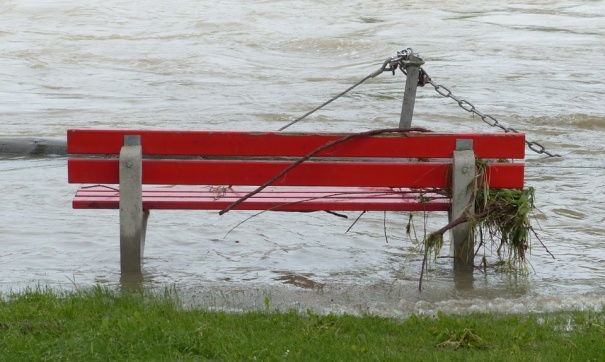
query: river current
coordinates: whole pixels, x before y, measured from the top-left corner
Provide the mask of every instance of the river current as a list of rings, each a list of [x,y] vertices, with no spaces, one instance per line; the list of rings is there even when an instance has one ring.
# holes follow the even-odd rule
[[[170,129],[277,130],[379,68],[384,60],[409,46],[426,61],[423,67],[433,79],[476,107],[563,157],[553,158],[527,150],[526,185],[536,188],[536,211],[532,223],[553,257],[533,238],[528,275],[477,271],[471,281],[461,283],[453,278],[450,259],[437,259],[426,278],[422,294],[417,291],[422,255],[405,234],[406,213],[368,213],[349,232],[345,232],[357,215],[343,219],[324,214],[264,213],[238,225],[252,214],[233,212],[221,217],[212,212],[152,212],[146,246],[143,284],[153,288],[176,287],[194,303],[229,308],[261,307],[268,300],[278,308],[312,308],[323,311],[401,315],[416,313],[483,311],[519,312],[598,307],[605,301],[605,159],[605,1],[359,1],[335,2],[304,0],[280,1],[107,1],[103,2],[0,0],[0,137],[38,137],[64,139],[68,128],[99,127]],[[0,156],[0,291],[19,290],[36,284],[64,288],[120,284],[118,212],[114,210],[72,210],[70,201],[78,185],[67,184],[64,157]],[[405,76],[383,73],[288,129],[294,131],[357,131],[398,126]],[[499,132],[427,86],[418,89],[413,125],[438,131]],[[430,231],[445,225],[446,214],[429,214],[425,227]],[[421,215],[416,215],[416,229],[425,228]]]

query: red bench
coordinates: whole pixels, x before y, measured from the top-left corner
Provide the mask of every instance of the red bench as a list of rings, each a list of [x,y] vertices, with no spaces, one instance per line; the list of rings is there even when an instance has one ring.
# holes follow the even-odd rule
[[[456,217],[470,200],[469,187],[475,176],[475,158],[490,160],[487,167],[487,179],[491,188],[522,188],[524,184],[524,164],[500,161],[524,158],[525,146],[523,134],[447,134],[408,131],[368,132],[364,134],[244,132],[153,130],[115,130],[82,129],[67,131],[68,182],[86,185],[77,190],[73,203],[75,209],[120,209],[121,271],[140,271],[148,216],[151,209],[223,210],[231,206],[236,210],[312,211],[452,211],[450,217]],[[234,203],[278,175],[298,161],[297,165],[256,194],[235,205]],[[322,150],[303,162],[299,161],[323,146]]]

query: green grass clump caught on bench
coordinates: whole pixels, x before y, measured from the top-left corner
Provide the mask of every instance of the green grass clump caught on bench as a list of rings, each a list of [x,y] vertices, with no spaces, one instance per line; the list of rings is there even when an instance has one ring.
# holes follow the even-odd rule
[[[604,311],[519,315],[492,315],[488,314],[448,315],[440,313],[432,317],[411,316],[403,320],[373,316],[319,315],[312,312],[300,313],[296,311],[251,311],[235,313],[198,308],[184,309],[175,294],[154,295],[150,293],[121,293],[96,286],[92,289],[74,292],[59,292],[39,289],[5,295],[0,303],[0,361],[58,360],[87,361],[130,361],[216,360],[225,361],[275,361],[280,360],[319,361],[484,360],[520,361],[591,360],[601,358],[605,352],[605,315]]]
[[[496,248],[496,253],[500,259],[508,254],[508,261],[512,264],[523,264],[526,260],[526,254],[530,247],[530,234],[533,230],[530,220],[531,213],[534,208],[534,188],[525,189],[480,189],[476,196],[475,209],[475,214],[487,214],[484,218],[475,221],[475,228],[479,228],[481,236],[480,242],[485,245],[487,237]]]
[[[485,251],[495,249],[497,257],[496,266],[503,267],[502,270],[526,270],[526,255],[531,246],[530,237],[534,235],[550,255],[548,250],[532,227],[530,218],[534,209],[534,199],[535,191],[533,187],[518,189],[489,189],[486,177],[486,162],[478,160],[476,166],[478,171],[471,201],[459,218],[451,221],[444,227],[425,236],[423,244],[425,257],[423,270],[429,266],[426,262],[429,255],[438,256],[443,245],[443,237],[445,233],[457,225],[467,221],[470,225],[470,233],[469,238],[474,239],[476,255],[482,250],[484,251],[480,264],[486,273],[488,263]],[[474,205],[474,211],[470,210],[470,205]]]

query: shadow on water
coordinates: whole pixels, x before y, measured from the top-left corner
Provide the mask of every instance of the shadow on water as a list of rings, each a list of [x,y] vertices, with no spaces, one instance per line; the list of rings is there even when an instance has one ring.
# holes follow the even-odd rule
[[[455,290],[457,295],[462,297],[475,298],[490,300],[494,298],[515,299],[528,295],[531,291],[531,284],[532,275],[519,271],[493,271],[487,274],[479,273],[475,270],[474,272],[453,272],[450,281],[453,281]]]
[[[146,279],[146,277],[143,273],[139,271],[140,272],[122,272],[120,278],[120,289],[124,292],[128,292],[137,291],[142,288],[145,281],[150,279],[149,274]]]
[[[455,289],[460,292],[474,290],[474,279],[473,270],[455,270],[453,276],[454,281]]]

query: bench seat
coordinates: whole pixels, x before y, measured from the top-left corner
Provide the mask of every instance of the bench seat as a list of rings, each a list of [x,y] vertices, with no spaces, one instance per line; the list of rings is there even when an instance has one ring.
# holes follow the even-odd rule
[[[421,190],[381,187],[370,188],[348,187],[269,187],[238,205],[237,210],[259,210],[307,212],[320,210],[339,211],[448,211],[451,206],[451,199],[443,193],[438,193],[434,190]],[[175,210],[222,210],[257,188],[237,185],[232,187],[208,186],[206,187],[144,187],[142,193],[142,209],[147,210],[152,209]],[[102,185],[78,188],[73,203],[73,209],[119,209],[119,189]]]

